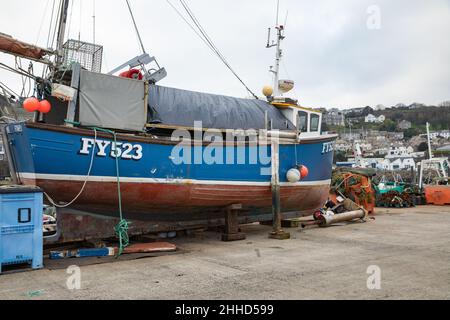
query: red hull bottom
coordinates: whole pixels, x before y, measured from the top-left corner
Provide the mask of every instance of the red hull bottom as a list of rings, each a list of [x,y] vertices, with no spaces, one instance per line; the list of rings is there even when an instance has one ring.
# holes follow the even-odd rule
[[[270,186],[192,184],[186,183],[180,184],[121,182],[122,206],[124,214],[131,219],[147,221],[188,221],[217,217],[222,217],[222,209],[232,204],[242,204],[242,215],[251,215],[266,214],[271,212],[272,198]],[[109,216],[117,216],[118,202],[117,184],[112,182],[93,182],[89,181],[82,194],[70,208],[85,212]],[[282,211],[296,211],[303,214],[312,213],[326,202],[329,192],[329,184],[320,184],[316,185],[281,186],[281,199]],[[80,190],[83,182],[77,181],[43,180],[24,179],[25,184],[39,185],[57,204],[71,201]]]
[[[238,217],[239,223],[248,223],[272,220],[272,196],[270,186],[228,185],[141,183],[123,182],[121,186],[123,215],[130,222],[129,236],[149,233],[210,227],[225,225],[225,208],[232,204],[241,204],[242,208]],[[46,239],[46,243],[79,241],[91,239],[114,237],[114,227],[118,221],[118,207],[117,184],[112,182],[88,182],[83,192],[74,204],[68,208],[58,209],[58,234],[50,239]],[[310,215],[327,201],[329,190],[329,184],[282,186],[281,191],[282,216],[284,219]],[[82,186],[82,182],[74,181],[22,179],[24,183],[40,186],[57,203],[69,202],[77,195]]]

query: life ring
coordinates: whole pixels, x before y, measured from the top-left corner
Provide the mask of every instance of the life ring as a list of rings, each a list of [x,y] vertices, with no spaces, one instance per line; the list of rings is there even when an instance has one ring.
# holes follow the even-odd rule
[[[128,70],[121,73],[118,75],[121,77],[132,79],[142,80],[143,79],[143,75],[139,69],[137,69],[133,68],[133,69]]]

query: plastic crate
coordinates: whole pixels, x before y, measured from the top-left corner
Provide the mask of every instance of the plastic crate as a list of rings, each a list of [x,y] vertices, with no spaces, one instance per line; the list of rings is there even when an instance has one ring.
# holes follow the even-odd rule
[[[43,204],[43,194],[41,189],[37,187],[23,186],[2,186],[0,189],[0,274],[2,270],[2,266],[29,263],[33,269],[43,268],[43,237],[42,226]]]

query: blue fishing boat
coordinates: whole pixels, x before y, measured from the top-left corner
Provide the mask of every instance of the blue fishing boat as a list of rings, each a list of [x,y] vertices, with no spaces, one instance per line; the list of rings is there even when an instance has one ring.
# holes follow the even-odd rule
[[[239,204],[239,220],[243,222],[271,220],[277,213],[279,218],[309,215],[325,203],[329,192],[335,135],[321,133],[321,112],[300,106],[297,101],[284,96],[293,86],[293,82],[278,78],[284,27],[277,24],[276,59],[273,87],[264,88],[264,98],[245,99],[194,92],[160,86],[155,84],[166,75],[165,68],[147,66],[156,60],[144,53],[106,74],[98,72],[102,49],[98,44],[82,43],[78,40],[59,41],[51,78],[36,80],[37,98],[51,103],[51,110],[37,109],[33,121],[9,123],[4,129],[4,139],[13,177],[18,183],[41,186],[49,202],[60,208],[58,214],[80,214],[104,219],[122,217],[153,226],[153,230],[162,230],[190,222],[200,225],[219,225],[224,223],[224,208]],[[35,51],[31,46],[20,54],[39,60],[43,53],[33,56]],[[67,11],[68,1],[61,1],[61,14]],[[82,59],[81,48],[85,49],[91,59]],[[60,23],[58,34],[64,36],[64,23]]]

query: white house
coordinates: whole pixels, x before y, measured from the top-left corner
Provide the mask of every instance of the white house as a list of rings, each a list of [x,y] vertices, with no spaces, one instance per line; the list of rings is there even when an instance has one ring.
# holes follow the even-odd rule
[[[443,130],[445,131],[440,131],[439,136],[443,138],[448,139],[450,138],[450,131],[448,130]]]
[[[429,137],[430,135],[430,139],[434,140],[435,139],[439,138],[439,137],[447,139],[450,139],[450,131],[448,130],[441,130],[443,131],[435,132],[430,132]],[[427,134],[421,134],[420,137],[422,137],[426,138],[427,136]]]
[[[335,144],[335,150],[337,151],[346,152],[350,150],[352,150],[352,144],[350,143],[340,142]]]
[[[411,168],[415,170],[416,168],[416,164],[413,157],[401,157],[401,158],[397,158],[389,159],[388,168],[386,169],[395,171],[396,170],[411,169]],[[387,160],[388,160],[388,159],[384,159]]]
[[[414,150],[411,146],[406,147],[404,146],[391,146],[385,158],[388,159],[390,159],[400,157],[412,157],[412,152],[413,154]]]
[[[381,115],[377,117],[376,116],[372,114],[368,114],[365,118],[365,122],[368,123],[383,123],[385,120],[385,116],[383,115]]]

